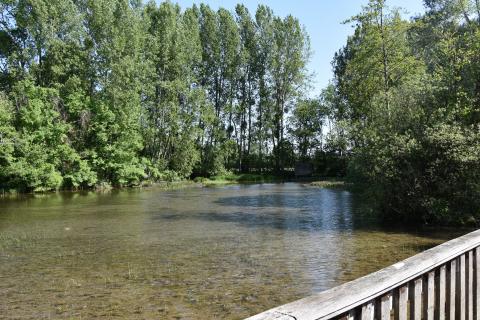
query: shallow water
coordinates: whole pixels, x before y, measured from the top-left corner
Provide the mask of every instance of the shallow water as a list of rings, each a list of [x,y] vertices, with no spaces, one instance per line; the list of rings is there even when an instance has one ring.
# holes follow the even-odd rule
[[[388,231],[361,223],[355,214],[360,206],[357,200],[347,191],[314,188],[294,183],[281,184],[241,185],[213,188],[195,188],[167,192],[154,189],[117,191],[106,193],[68,193],[0,200],[0,318],[31,319],[65,318],[82,319],[102,318],[115,319],[239,319],[337,285],[374,271],[438,244],[459,234]]]

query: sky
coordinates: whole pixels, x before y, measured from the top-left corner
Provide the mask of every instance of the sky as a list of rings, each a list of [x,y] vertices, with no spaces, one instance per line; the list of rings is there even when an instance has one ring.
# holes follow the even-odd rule
[[[237,3],[244,3],[253,16],[258,4],[264,4],[270,7],[276,15],[283,17],[290,14],[297,18],[305,28],[310,37],[312,52],[311,60],[308,66],[308,70],[314,73],[311,96],[317,96],[333,77],[331,62],[335,52],[339,50],[346,42],[347,37],[354,32],[352,26],[342,24],[342,22],[361,11],[362,6],[367,4],[369,0],[253,0],[178,0],[173,2],[178,2],[182,8],[190,7],[194,4],[207,3],[213,10],[221,7],[233,11]],[[411,17],[424,12],[422,0],[387,0],[387,5],[391,7],[399,7],[405,9],[405,17]]]

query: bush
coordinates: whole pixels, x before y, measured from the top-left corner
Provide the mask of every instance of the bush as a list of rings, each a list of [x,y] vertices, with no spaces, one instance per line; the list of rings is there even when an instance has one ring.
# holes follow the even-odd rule
[[[186,140],[176,146],[172,157],[170,162],[171,164],[170,166],[172,170],[176,171],[180,177],[184,178],[188,178],[192,173],[195,166],[199,163],[200,159],[200,153],[197,148],[194,141],[186,139]]]
[[[473,219],[480,220],[480,135],[474,130],[467,130],[455,125],[442,124],[428,128],[419,137],[414,137],[410,134],[393,135],[386,139],[377,140],[354,157],[350,168],[350,175],[358,183],[368,184],[387,220],[401,220],[407,222],[414,222],[444,224],[462,224]],[[375,184],[375,188],[370,187]]]

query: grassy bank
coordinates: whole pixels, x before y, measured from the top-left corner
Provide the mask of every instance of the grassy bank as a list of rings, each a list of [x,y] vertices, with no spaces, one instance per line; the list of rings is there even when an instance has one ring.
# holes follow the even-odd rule
[[[178,181],[167,181],[155,182],[147,184],[143,184],[138,187],[154,187],[163,191],[182,189],[186,188],[195,187],[201,186],[202,185],[192,180],[180,180]]]
[[[205,186],[225,185],[229,184],[248,183],[258,183],[279,182],[284,181],[284,178],[268,174],[236,174],[230,173],[228,174],[220,175],[209,177],[211,178],[198,177],[193,180],[196,182],[201,183]]]
[[[313,187],[324,188],[330,188],[349,189],[353,186],[341,179],[331,178],[324,178],[312,181],[311,178],[298,180],[277,176],[270,174],[238,174],[231,173],[221,175],[213,176],[209,178],[203,177],[198,177],[192,180],[162,181],[152,182],[154,181],[142,181],[139,185],[116,187],[106,183],[99,184],[90,189],[66,190],[36,190],[28,192],[24,192],[16,190],[0,190],[0,197],[9,197],[24,194],[43,194],[59,192],[75,192],[80,191],[107,192],[114,190],[133,188],[155,188],[162,191],[175,190],[193,187],[200,187],[219,186],[232,184],[251,183],[270,183],[290,181],[297,181]]]
[[[13,189],[7,190],[0,190],[0,198],[4,198],[20,196],[25,195],[34,195],[51,194],[59,192],[109,192],[115,190],[130,189],[151,188],[155,188],[156,190],[165,191],[181,189],[193,187],[202,187],[202,184],[196,182],[192,180],[180,180],[178,181],[160,181],[156,182],[148,181],[144,181],[138,185],[124,186],[113,186],[107,183],[99,184],[92,188],[84,189],[67,189],[49,190],[37,189],[27,192]]]
[[[309,185],[313,187],[323,188],[338,189],[350,189],[353,187],[351,183],[347,183],[346,181],[342,179],[332,178],[325,178],[323,179],[311,182]]]

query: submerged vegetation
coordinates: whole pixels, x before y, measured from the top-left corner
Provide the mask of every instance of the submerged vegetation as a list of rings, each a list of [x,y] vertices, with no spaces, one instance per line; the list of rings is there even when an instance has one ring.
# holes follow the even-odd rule
[[[3,227],[0,231],[1,290],[0,317],[10,319],[66,318],[85,319],[111,318],[130,319],[239,319],[303,297],[321,284],[332,287],[374,271],[452,238],[461,232],[415,233],[377,228],[370,224],[370,230],[355,223],[356,202],[353,195],[330,190],[320,191],[295,184],[271,184],[212,189],[191,189],[187,192],[158,193],[153,190],[138,192],[123,190],[107,194],[91,192],[68,192],[53,194],[27,195],[29,201],[0,201],[0,216]],[[294,274],[285,271],[286,264],[295,270]],[[312,266],[326,266],[312,273]],[[342,263],[330,263],[340,258]],[[306,275],[301,282],[298,275]]]

